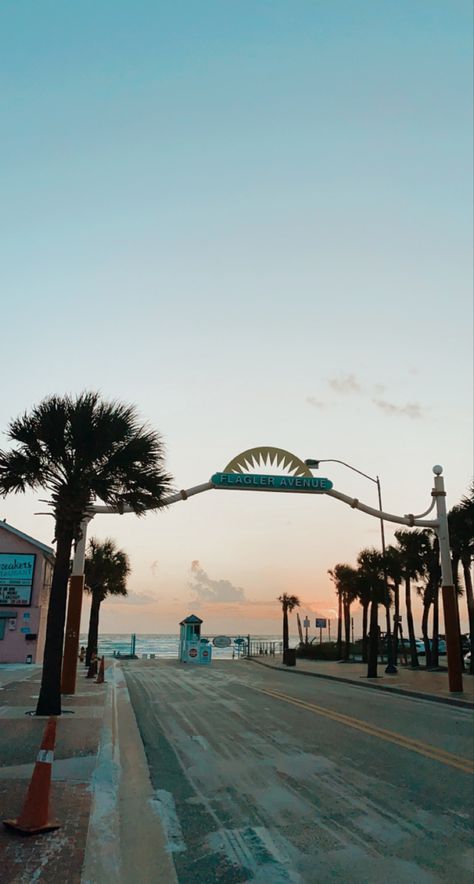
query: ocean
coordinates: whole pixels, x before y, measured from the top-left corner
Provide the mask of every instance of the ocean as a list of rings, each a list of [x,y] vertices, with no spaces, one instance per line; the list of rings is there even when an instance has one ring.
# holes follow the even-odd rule
[[[143,655],[155,654],[157,657],[178,658],[179,636],[175,634],[136,634],[136,642],[135,653],[139,658]],[[132,634],[104,634],[99,636],[99,656],[112,657],[118,653],[123,654],[129,654],[131,649]],[[244,638],[247,644],[247,635],[232,636],[232,645],[227,648],[219,648],[213,647],[213,659],[232,659],[238,652],[238,643],[234,644],[236,638]],[[264,647],[271,643],[275,643],[275,649],[278,653],[282,639],[281,634],[276,635],[250,635],[251,642]],[[87,634],[80,634],[80,646],[87,646]],[[298,643],[298,638],[290,637],[290,647],[295,647]],[[209,638],[212,642],[212,636],[205,636]]]

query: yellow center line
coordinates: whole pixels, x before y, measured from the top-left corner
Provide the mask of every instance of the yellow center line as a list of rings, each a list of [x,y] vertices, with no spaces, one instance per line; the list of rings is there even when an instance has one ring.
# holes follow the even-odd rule
[[[306,701],[295,698],[275,690],[256,689],[269,696],[290,703],[303,709],[323,716],[372,736],[391,742],[401,747],[418,753],[428,758],[453,767],[466,773],[474,774],[474,761],[466,758],[391,731],[383,729],[369,723]]]

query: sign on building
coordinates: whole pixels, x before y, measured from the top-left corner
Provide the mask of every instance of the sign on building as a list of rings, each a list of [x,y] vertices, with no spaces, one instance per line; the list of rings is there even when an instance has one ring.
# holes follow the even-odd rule
[[[32,589],[36,558],[36,554],[14,554],[0,553],[0,606],[30,606]]]

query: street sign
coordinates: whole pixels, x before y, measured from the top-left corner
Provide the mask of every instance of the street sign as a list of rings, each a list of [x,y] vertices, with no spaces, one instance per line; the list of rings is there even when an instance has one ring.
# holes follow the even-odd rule
[[[309,628],[310,626],[310,622],[309,618],[306,617],[303,622],[303,624],[305,628]]]
[[[327,619],[325,618],[316,618],[315,625],[318,628],[326,628],[327,626]]]
[[[211,478],[211,483],[216,488],[221,488],[249,490],[280,491],[310,493],[324,493],[332,489],[333,484],[328,478],[318,477],[236,473],[217,472]]]

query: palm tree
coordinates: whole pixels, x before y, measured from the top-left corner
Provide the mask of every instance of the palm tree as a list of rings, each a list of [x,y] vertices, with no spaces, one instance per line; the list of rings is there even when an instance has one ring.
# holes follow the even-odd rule
[[[87,647],[86,652],[86,666],[90,665],[92,654],[97,654],[98,648],[99,621],[100,607],[105,598],[110,595],[127,595],[126,580],[130,572],[130,567],[128,557],[125,552],[117,548],[113,540],[107,539],[102,542],[91,537],[85,561],[85,588],[91,595],[91,604]]]
[[[393,649],[394,663],[397,664],[398,652],[399,624],[400,622],[400,587],[403,578],[401,554],[399,549],[390,544],[386,549],[386,554],[385,558],[387,578],[391,581],[391,588],[393,592],[394,604],[394,610]]]
[[[171,477],[163,471],[164,456],[161,436],[140,423],[135,407],[102,400],[98,392],[85,392],[74,398],[67,396],[51,396],[44,400],[30,412],[11,422],[8,431],[9,438],[18,446],[14,450],[0,452],[0,494],[45,488],[51,495],[51,506],[55,521],[56,554],[48,610],[42,679],[36,715],[61,715],[60,682],[68,580],[72,542],[80,536],[80,525],[91,506],[97,499],[119,511],[129,506],[137,515],[162,506],[164,495],[170,488]]]
[[[458,586],[458,563],[462,564],[464,582],[468,612],[471,657],[470,668],[470,673],[474,675],[474,597],[471,570],[472,562],[474,558],[474,485],[469,494],[462,498],[460,505],[452,508],[448,515],[449,521],[449,528],[453,559],[454,583]]]
[[[362,661],[367,664],[368,656],[368,615],[370,607],[371,597],[371,583],[360,568],[357,571],[357,579],[356,583],[357,591],[357,598],[362,608],[363,615],[362,618]]]
[[[419,662],[417,653],[411,599],[411,581],[423,576],[426,566],[427,539],[423,531],[402,529],[395,532],[402,561],[403,574],[405,582],[405,595],[407,622],[410,645],[411,664],[412,668],[419,668]]]
[[[289,646],[289,632],[288,615],[295,607],[299,607],[301,603],[298,597],[294,595],[290,595],[283,593],[278,599],[282,606],[283,616],[283,652],[285,653]]]
[[[333,569],[329,569],[328,572],[336,588],[339,604],[343,612],[345,639],[345,643],[343,659],[348,661],[350,653],[350,611],[351,605],[357,597],[357,571],[348,564],[337,564]],[[338,626],[338,635],[339,643],[342,644],[342,636],[339,640],[339,623]],[[341,656],[341,651],[339,646],[338,651],[339,656]]]
[[[368,668],[367,678],[377,677],[377,666],[379,637],[378,616],[378,603],[385,604],[386,596],[384,569],[385,564],[383,556],[377,549],[363,549],[357,556],[359,579],[370,590],[370,618],[369,641]]]

